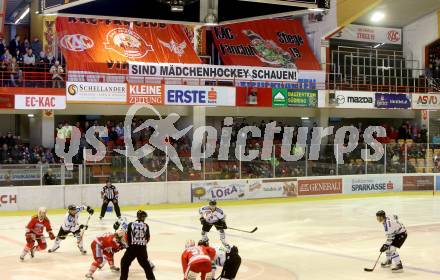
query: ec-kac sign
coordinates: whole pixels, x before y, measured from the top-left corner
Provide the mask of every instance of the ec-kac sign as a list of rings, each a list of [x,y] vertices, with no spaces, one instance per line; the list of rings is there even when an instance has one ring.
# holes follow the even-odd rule
[[[37,95],[36,95],[15,95],[15,109],[66,109],[66,97],[64,96]]]

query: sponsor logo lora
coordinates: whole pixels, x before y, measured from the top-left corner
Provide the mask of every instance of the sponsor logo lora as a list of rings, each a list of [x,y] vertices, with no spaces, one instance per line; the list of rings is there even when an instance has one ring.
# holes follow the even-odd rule
[[[147,43],[141,36],[132,30],[127,29],[123,28],[115,28],[117,29],[110,30],[107,34],[107,40],[104,44],[105,49],[113,50],[120,55],[128,58],[135,59],[141,58],[145,56],[149,51],[154,51],[152,45]]]
[[[244,193],[240,187],[236,185],[232,184],[231,185],[219,187],[214,187],[209,190],[213,199],[224,199],[233,196],[243,197]]]
[[[355,192],[359,192],[380,191],[390,191],[394,189],[394,184],[392,181],[384,182],[378,182],[375,180],[370,180],[366,179],[368,180],[353,180],[352,183],[352,191]]]
[[[77,52],[81,52],[91,48],[94,46],[94,42],[92,39],[85,35],[81,34],[73,34],[69,35],[65,35],[60,39],[60,43],[61,47],[70,51]]]

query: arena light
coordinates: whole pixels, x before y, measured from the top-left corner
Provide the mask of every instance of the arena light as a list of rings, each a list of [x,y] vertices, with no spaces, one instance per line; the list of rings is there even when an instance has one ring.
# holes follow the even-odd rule
[[[28,15],[30,11],[30,7],[28,7],[15,22],[14,24],[17,24],[22,20]]]
[[[29,118],[33,118],[34,116],[34,114],[29,114],[27,115]]]
[[[309,120],[311,118],[307,117],[301,117],[301,120]]]
[[[371,21],[374,22],[379,22],[381,21],[385,18],[385,14],[384,13],[380,11],[377,11],[373,13],[371,17]]]
[[[326,9],[318,8],[309,8],[308,11],[313,12],[324,12],[325,10]]]

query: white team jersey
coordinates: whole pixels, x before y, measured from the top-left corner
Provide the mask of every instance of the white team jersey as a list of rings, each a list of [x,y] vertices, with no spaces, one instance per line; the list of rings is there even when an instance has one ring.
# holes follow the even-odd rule
[[[385,221],[383,222],[385,233],[387,237],[387,239],[386,244],[391,245],[394,239],[395,235],[400,234],[406,232],[406,229],[403,224],[402,224],[398,221],[398,217],[394,215],[393,217],[385,217]]]
[[[124,230],[126,233],[128,230],[128,223],[126,218],[124,217],[122,217],[118,219],[118,222],[120,226],[119,225],[119,229]]]
[[[61,227],[62,227],[63,230],[69,232],[77,232],[75,231],[79,230],[79,216],[80,212],[85,210],[88,207],[84,206],[79,206],[76,208],[77,212],[74,216],[73,216],[68,213],[67,213],[65,217],[64,222]]]
[[[222,209],[217,207],[216,208],[213,212],[209,206],[204,206],[199,209],[199,213],[209,224],[213,224],[221,220],[225,219],[225,214],[224,214]]]
[[[223,267],[224,263],[225,263],[227,250],[224,246],[220,246],[220,247],[216,249],[216,254],[215,259],[214,261],[216,266],[220,266]]]

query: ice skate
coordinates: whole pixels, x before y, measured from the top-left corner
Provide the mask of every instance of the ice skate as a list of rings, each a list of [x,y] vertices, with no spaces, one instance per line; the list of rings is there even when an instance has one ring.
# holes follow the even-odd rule
[[[59,249],[60,246],[56,246],[48,250],[49,253],[52,253]]]
[[[381,267],[386,268],[386,267],[390,267],[392,263],[391,260],[387,259],[387,260],[381,263]]]
[[[87,273],[85,276],[86,279],[94,279],[93,276],[93,274],[91,273]]]
[[[394,273],[398,273],[403,272],[403,268],[402,263],[397,264],[393,269],[392,267],[391,271]]]
[[[115,266],[111,266],[110,269],[112,272],[119,272],[120,270],[120,268]]]

